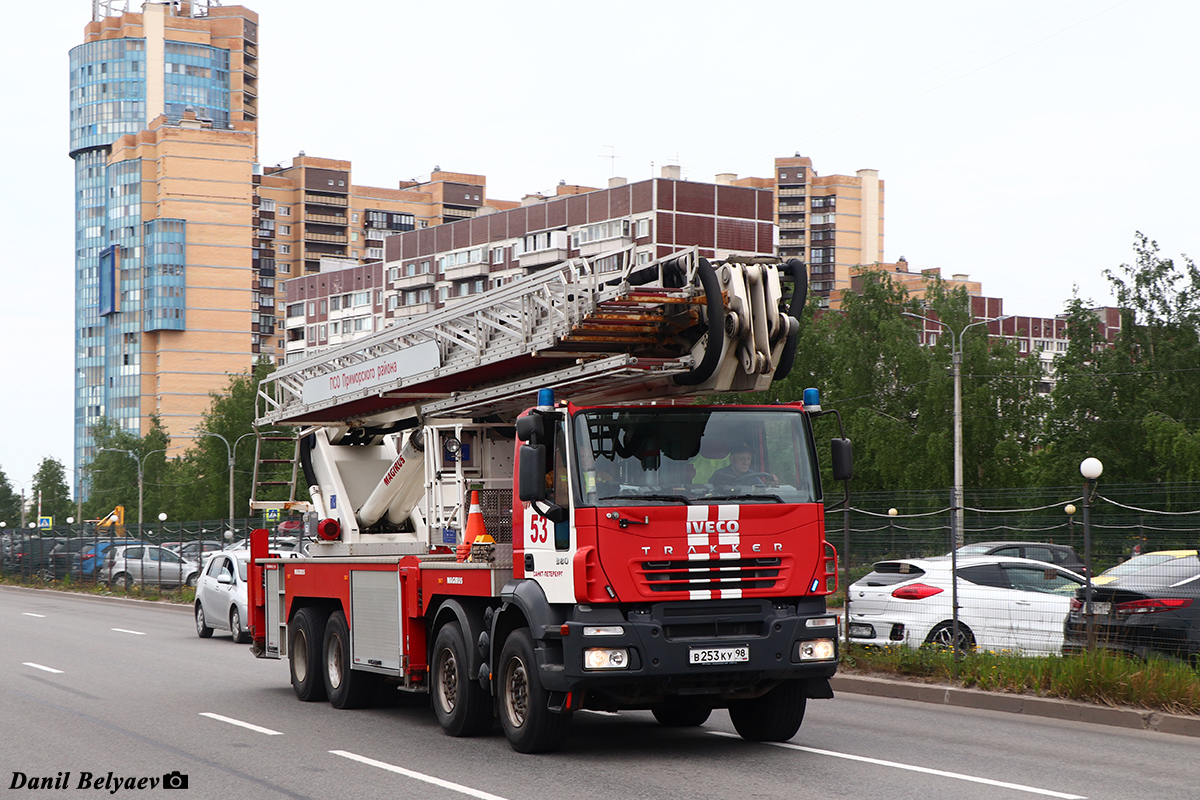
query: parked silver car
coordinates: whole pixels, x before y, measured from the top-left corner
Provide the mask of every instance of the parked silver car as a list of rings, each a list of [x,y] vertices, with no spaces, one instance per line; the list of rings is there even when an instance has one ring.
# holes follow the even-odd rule
[[[136,585],[195,586],[200,572],[197,562],[184,559],[172,552],[159,546],[138,544],[110,547],[106,552],[104,566],[101,573],[101,580],[111,585],[123,586],[128,589]]]
[[[246,625],[248,614],[247,580],[249,551],[222,551],[209,556],[197,584],[194,612],[197,633],[200,638],[210,638],[215,629],[229,630],[235,643],[249,642],[250,635]]]

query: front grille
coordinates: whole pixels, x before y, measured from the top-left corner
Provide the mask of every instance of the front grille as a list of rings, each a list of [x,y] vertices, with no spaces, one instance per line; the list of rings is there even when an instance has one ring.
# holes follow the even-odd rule
[[[764,623],[760,621],[743,621],[716,620],[712,621],[681,624],[663,624],[664,637],[668,640],[731,638],[744,639],[750,637],[760,638],[763,634]]]
[[[736,559],[653,561],[641,562],[637,571],[640,583],[653,592],[685,592],[704,591],[757,590],[774,588],[782,579],[783,566],[781,557]]]

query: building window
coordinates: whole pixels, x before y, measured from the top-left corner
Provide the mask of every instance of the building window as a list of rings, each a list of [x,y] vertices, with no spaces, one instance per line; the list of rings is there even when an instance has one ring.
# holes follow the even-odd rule
[[[284,224],[280,224],[278,227],[278,233],[281,235],[290,235],[290,225]]]
[[[643,238],[650,235],[650,220],[647,218],[643,219],[639,219],[636,224],[636,236],[639,238]]]
[[[260,199],[260,210],[270,212],[275,211],[276,207],[275,201],[271,199]]]
[[[504,247],[495,247],[492,250],[491,264],[498,264],[503,263],[504,259],[503,260]]]
[[[358,223],[360,220],[360,214],[357,212],[352,212],[351,219],[352,223]]]
[[[290,254],[290,244],[284,243],[278,243],[278,251],[280,255],[286,255]],[[290,270],[284,269],[281,271],[288,271]]]
[[[278,206],[277,213],[280,216],[291,216],[291,210],[290,206]]]

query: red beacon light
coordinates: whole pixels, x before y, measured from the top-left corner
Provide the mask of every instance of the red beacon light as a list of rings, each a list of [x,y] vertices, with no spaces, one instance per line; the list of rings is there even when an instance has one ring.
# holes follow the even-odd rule
[[[340,525],[336,519],[331,518],[327,518],[318,522],[317,527],[317,534],[319,538],[325,541],[332,541],[337,540],[340,536]]]

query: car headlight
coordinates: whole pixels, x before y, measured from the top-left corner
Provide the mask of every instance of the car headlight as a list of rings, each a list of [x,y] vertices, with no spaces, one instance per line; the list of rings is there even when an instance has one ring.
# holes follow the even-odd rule
[[[583,651],[584,670],[604,670],[627,669],[629,665],[629,651],[624,648],[588,648]]]
[[[833,639],[816,639],[798,642],[798,649],[799,662],[831,660],[835,658],[836,651]]]

